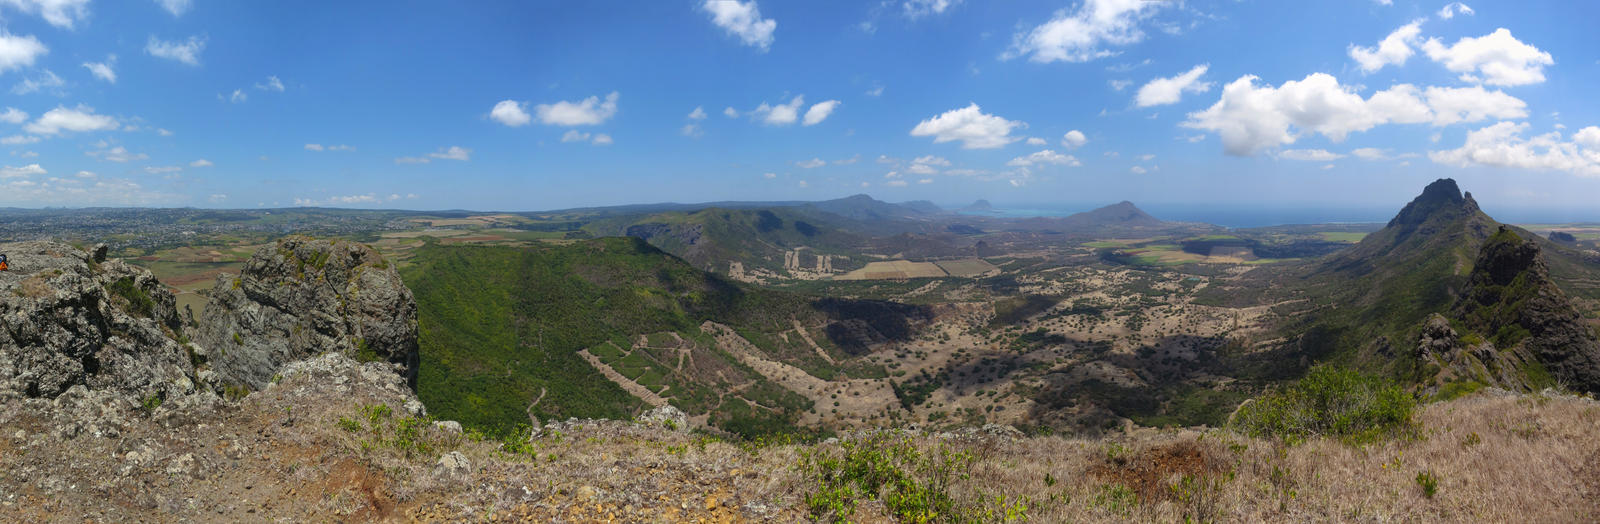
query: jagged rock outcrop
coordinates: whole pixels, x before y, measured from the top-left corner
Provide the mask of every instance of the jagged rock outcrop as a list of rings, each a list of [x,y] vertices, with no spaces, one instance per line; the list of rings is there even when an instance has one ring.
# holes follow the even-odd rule
[[[1600,342],[1564,293],[1552,283],[1539,245],[1531,239],[1524,239],[1509,227],[1503,226],[1484,243],[1453,313],[1467,328],[1486,337],[1502,348],[1526,351],[1543,369],[1530,369],[1532,379],[1538,381],[1543,375],[1575,391],[1600,392]]]
[[[1532,360],[1527,351],[1520,348],[1502,352],[1490,342],[1479,338],[1464,340],[1444,316],[1435,313],[1424,322],[1418,345],[1418,357],[1424,364],[1419,382],[1428,391],[1437,392],[1438,388],[1454,382],[1474,382],[1512,391],[1532,391],[1536,389],[1526,377],[1524,369]]]
[[[195,392],[194,367],[185,346],[178,342],[182,328],[172,294],[147,271],[118,260],[106,260],[103,247],[90,252],[62,243],[36,241],[0,244],[0,252],[9,255],[10,271],[0,272],[0,399],[37,398],[55,399],[73,388],[128,397],[163,399]]]
[[[246,263],[241,275],[222,275],[211,292],[196,338],[223,382],[258,389],[265,387],[284,364],[329,352],[342,352],[362,361],[384,361],[394,364],[402,376],[414,387],[418,361],[417,306],[409,289],[405,287],[397,271],[374,250],[360,243],[338,240],[316,240],[303,236],[289,236],[258,250]]]

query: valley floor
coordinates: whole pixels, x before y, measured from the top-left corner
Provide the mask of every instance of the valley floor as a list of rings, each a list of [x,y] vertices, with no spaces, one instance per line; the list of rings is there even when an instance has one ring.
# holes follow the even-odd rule
[[[1054,436],[1024,437],[1004,427],[930,434],[911,431],[843,436],[843,440],[808,444],[726,442],[665,422],[573,421],[545,424],[535,439],[509,444],[472,435],[412,414],[418,405],[397,378],[380,367],[332,355],[291,365],[276,385],[236,401],[199,396],[150,405],[74,389],[56,400],[0,401],[0,519],[10,522],[85,521],[458,521],[673,522],[805,521],[818,519],[808,502],[848,502],[851,497],[816,497],[829,459],[886,458],[884,471],[949,498],[947,507],[984,521],[1023,517],[1032,522],[1221,521],[1594,522],[1600,515],[1600,406],[1592,399],[1552,394],[1517,395],[1491,390],[1419,410],[1422,438],[1358,447],[1320,438],[1294,447],[1218,429],[1138,429],[1094,439]],[[891,505],[861,497],[854,506],[853,521],[890,522]],[[1430,477],[1436,493],[1424,494]]]

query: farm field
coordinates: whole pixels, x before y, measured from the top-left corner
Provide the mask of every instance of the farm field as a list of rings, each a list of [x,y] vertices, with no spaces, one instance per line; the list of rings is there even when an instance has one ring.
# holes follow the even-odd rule
[[[837,277],[838,280],[869,280],[948,277],[948,273],[938,265],[930,262],[914,262],[906,260],[868,262],[866,266]]]
[[[935,263],[950,276],[961,277],[972,277],[995,271],[999,271],[999,268],[988,262],[982,259],[973,258],[969,259],[939,261]]]

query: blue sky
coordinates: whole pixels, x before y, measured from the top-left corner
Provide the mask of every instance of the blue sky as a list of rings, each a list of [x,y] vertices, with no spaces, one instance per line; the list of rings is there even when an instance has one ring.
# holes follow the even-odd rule
[[[980,198],[1017,206],[1088,205],[1128,200],[1150,205],[1383,208],[1398,206],[1436,177],[1455,177],[1491,211],[1515,214],[1551,208],[1582,219],[1600,192],[1600,110],[1593,97],[1600,74],[1600,4],[1588,2],[1173,1],[1106,0],[1037,2],[930,0],[855,1],[323,2],[0,0],[0,205],[266,207],[309,205],[374,208],[524,210],[661,201],[826,199],[862,192],[890,201],[925,199],[952,205]]]

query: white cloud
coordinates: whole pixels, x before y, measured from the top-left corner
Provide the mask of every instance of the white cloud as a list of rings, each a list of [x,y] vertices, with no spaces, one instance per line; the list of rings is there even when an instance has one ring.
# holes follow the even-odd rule
[[[826,162],[818,158],[813,158],[811,159],[794,163],[799,167],[808,169],[820,167],[826,165]]]
[[[1027,128],[1027,123],[1009,120],[1002,117],[982,113],[980,108],[975,102],[966,107],[951,110],[919,123],[910,133],[913,136],[934,136],[934,143],[939,143],[960,140],[964,149],[991,149],[1001,147],[1021,139],[1009,135],[1014,128]]]
[[[204,49],[206,42],[204,38],[192,36],[185,41],[177,42],[162,41],[151,35],[145,49],[148,54],[157,57],[177,61],[193,66],[199,65],[199,55]]]
[[[1436,126],[1495,118],[1520,118],[1526,116],[1525,103],[1500,91],[1491,92],[1478,88],[1447,88],[1431,87],[1424,91],[1408,84],[1399,84],[1364,99],[1328,74],[1314,73],[1299,81],[1289,81],[1278,87],[1255,85],[1256,76],[1247,75],[1227,85],[1220,100],[1208,109],[1190,114],[1183,126],[1215,132],[1221,136],[1226,153],[1234,155],[1252,155],[1267,148],[1294,143],[1301,136],[1312,133],[1320,134],[1335,142],[1343,141],[1349,133],[1366,131],[1378,125],[1393,123],[1408,124],[1429,122]]]
[[[1279,152],[1277,156],[1284,159],[1300,161],[1306,161],[1325,162],[1346,157],[1345,155],[1335,153],[1322,149],[1290,149]]]
[[[1489,118],[1502,119],[1513,119],[1527,117],[1526,103],[1501,91],[1488,91],[1481,87],[1475,86],[1466,88],[1452,88],[1430,87],[1425,90],[1427,101],[1434,113],[1433,124],[1437,126],[1449,125],[1460,122],[1478,122]]]
[[[0,145],[23,145],[36,143],[40,141],[40,138],[35,136],[19,135],[13,135],[0,138]]]
[[[726,107],[723,111],[724,115],[729,118],[736,118],[740,115],[738,111],[732,107]]]
[[[803,104],[803,96],[797,95],[789,103],[774,105],[763,103],[748,114],[768,125],[791,125],[799,119],[799,109]]]
[[[1348,49],[1349,56],[1357,62],[1362,70],[1367,73],[1375,72],[1388,65],[1402,66],[1415,52],[1411,46],[1417,43],[1420,32],[1420,26],[1423,21],[1419,19],[1398,28],[1389,34],[1374,47],[1364,47],[1351,44]]]
[[[860,160],[860,155],[858,154],[851,157],[851,158],[836,160],[832,162],[835,165],[852,165],[858,163]]]
[[[285,86],[277,76],[270,76],[262,83],[258,83],[253,86],[258,90],[282,92],[285,91]]]
[[[1600,177],[1600,148],[1590,147],[1600,142],[1600,128],[1586,127],[1575,136],[1573,142],[1564,142],[1559,131],[1524,139],[1521,134],[1530,126],[1526,123],[1500,122],[1483,128],[1469,132],[1462,147],[1453,150],[1431,151],[1428,156],[1436,163],[1458,167],[1483,166],[1522,169],[1563,171],[1583,176]]]
[[[1209,64],[1201,64],[1184,73],[1169,78],[1155,78],[1140,88],[1136,96],[1136,107],[1147,107],[1177,103],[1180,99],[1183,92],[1202,93],[1210,89],[1211,83],[1198,81],[1208,69]]]
[[[1065,155],[1046,149],[1024,156],[1017,157],[1007,162],[1005,165],[1015,167],[1025,167],[1053,165],[1081,166],[1081,163],[1074,157],[1070,155]]]
[[[1129,45],[1141,41],[1145,36],[1138,24],[1174,2],[1152,2],[1140,0],[1086,0],[1073,11],[1058,10],[1049,21],[1027,32],[1014,35],[1012,47],[1000,56],[1003,60],[1027,55],[1031,61],[1046,63],[1058,61],[1083,62],[1115,54],[1104,47]]]
[[[938,167],[949,167],[953,164],[948,160],[944,158],[932,155],[927,155],[913,159],[912,163],[906,170],[912,174],[927,175],[939,173]],[[880,163],[883,163],[880,156]]]
[[[1117,91],[1121,91],[1131,86],[1134,82],[1129,79],[1114,79],[1107,81],[1110,87]]]
[[[327,146],[329,151],[355,151],[355,147],[349,145],[342,144],[338,145]]]
[[[595,145],[609,145],[613,143],[612,139],[609,135],[602,133],[593,134],[582,132],[575,130],[569,130],[561,137],[561,142],[565,143],[572,142],[590,142]]]
[[[1456,14],[1467,15],[1474,15],[1475,11],[1468,6],[1460,2],[1453,2],[1444,6],[1437,14],[1442,19],[1452,19]]]
[[[395,159],[395,164],[427,164],[432,161],[426,157],[399,157]]]
[[[1034,146],[1041,146],[1045,145],[1049,142],[1043,138],[1035,137],[1030,137],[1026,139],[1026,144]]]
[[[916,182],[919,184],[931,184],[934,180],[930,178],[922,178],[924,179],[920,179]]]
[[[19,167],[5,166],[0,168],[0,179],[7,178],[19,178],[47,174],[48,172],[38,164],[36,163]]]
[[[211,194],[208,197],[209,202],[218,203],[225,201],[228,197],[228,194]]]
[[[465,161],[469,161],[471,150],[457,146],[451,146],[448,148],[442,148],[437,152],[427,155],[432,158]]]
[[[182,15],[192,7],[192,0],[155,0],[162,8],[169,12],[172,16],[177,17]]]
[[[168,174],[180,172],[184,169],[180,166],[148,166],[143,169],[147,174],[155,175],[162,174]]]
[[[1136,174],[1144,174],[1148,172],[1148,170],[1141,166],[1133,166],[1129,171]]]
[[[879,85],[863,93],[868,96],[874,97],[878,97],[882,95],[885,89],[883,86]]]
[[[321,144],[309,143],[304,145],[304,149],[308,151],[324,151],[325,147]]]
[[[204,159],[199,159],[191,162],[188,166],[198,168],[203,167],[211,167],[215,164],[208,160]]]
[[[906,0],[902,5],[905,15],[911,18],[916,18],[932,14],[941,14],[950,8],[960,4],[963,0]]]
[[[30,114],[13,107],[6,107],[4,112],[0,112],[0,122],[3,122],[15,125],[20,124],[26,121],[29,115]]]
[[[770,172],[762,174],[764,175],[762,176],[767,179],[773,179],[777,178],[777,174]]]
[[[703,120],[707,118],[707,114],[704,110],[702,106],[697,106],[691,113],[687,115],[687,118],[691,120]]]
[[[110,148],[94,151],[86,151],[85,155],[91,157],[107,161],[121,163],[144,160],[148,159],[148,155],[141,153],[131,153],[124,147],[118,146]]]
[[[1359,159],[1370,161],[1384,160],[1389,158],[1388,152],[1381,148],[1357,148],[1350,153]]]
[[[517,127],[525,125],[531,122],[532,117],[525,110],[526,104],[512,100],[504,100],[497,103],[492,109],[490,114],[490,118],[510,127]]]
[[[11,93],[19,95],[23,95],[32,93],[47,89],[59,88],[65,84],[64,80],[48,69],[44,69],[38,75],[24,79],[13,86]]]
[[[0,5],[8,5],[24,13],[35,14],[40,16],[53,26],[69,29],[73,29],[75,22],[85,19],[89,13],[88,5],[91,0],[0,0]]]
[[[754,0],[747,2],[740,2],[736,0],[706,0],[700,8],[711,15],[713,23],[730,34],[738,36],[745,45],[757,47],[766,52],[774,40],[774,34],[777,23],[772,19],[762,19],[757,4]]]
[[[1087,137],[1079,130],[1071,130],[1063,135],[1062,141],[1062,145],[1069,149],[1075,149],[1087,144]]]
[[[548,125],[573,126],[586,125],[595,125],[605,122],[617,113],[618,92],[613,91],[602,101],[598,96],[591,96],[579,102],[560,101],[553,104],[540,104],[535,106],[535,112],[541,123]]]
[[[235,89],[232,93],[228,98],[230,102],[235,104],[243,102],[248,100],[248,95],[240,89]]]
[[[680,134],[685,136],[697,138],[703,136],[704,132],[700,125],[695,123],[690,123],[680,127]]]
[[[802,125],[807,126],[818,124],[825,120],[840,103],[838,100],[828,100],[812,105],[808,110],[804,116]]]
[[[892,180],[884,183],[885,186],[892,187],[905,187],[908,183],[904,180]]]
[[[171,136],[174,134],[173,132],[163,128],[158,128],[156,131],[158,135],[165,137],[167,136]]]
[[[108,55],[106,60],[102,62],[86,62],[81,65],[90,70],[93,76],[109,83],[115,83],[117,78],[114,68],[116,61],[116,55]]]
[[[45,113],[35,121],[23,127],[27,132],[40,135],[56,135],[63,131],[78,132],[109,130],[113,130],[118,128],[117,120],[109,116],[94,114],[93,108],[80,104],[75,109],[70,109],[60,106]]]
[[[1452,72],[1461,73],[1460,79],[1467,82],[1507,86],[1534,84],[1544,82],[1543,67],[1555,63],[1550,54],[1518,40],[1505,28],[1500,28],[1482,37],[1461,39],[1447,48],[1436,38],[1430,39],[1423,44],[1423,49],[1431,59],[1442,64]]]

